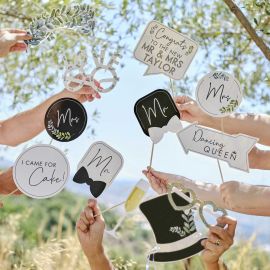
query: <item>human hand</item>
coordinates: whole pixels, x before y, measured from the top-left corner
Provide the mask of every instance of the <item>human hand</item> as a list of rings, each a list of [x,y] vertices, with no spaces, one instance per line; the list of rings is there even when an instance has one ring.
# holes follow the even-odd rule
[[[178,109],[181,116],[181,120],[189,122],[189,123],[198,122],[198,124],[205,125],[211,120],[211,117],[202,110],[200,108],[196,101],[191,98],[192,97],[186,96],[178,96],[174,98],[174,99],[176,106]]]
[[[4,57],[8,55],[8,53],[13,52],[19,52],[26,51],[27,47],[27,44],[25,44],[24,40],[29,40],[32,38],[25,30],[17,29],[0,29],[0,57]]]
[[[67,89],[64,89],[62,93],[66,97],[74,98],[75,99],[82,103],[87,101],[90,102],[94,100],[95,98],[100,99],[101,97],[99,93],[91,87],[87,85],[83,85],[81,89],[75,92],[68,91]],[[98,88],[103,89],[98,81],[94,81],[95,84]],[[83,76],[79,75],[75,78],[81,79],[82,77]],[[76,86],[76,83],[72,82],[71,85],[72,86]]]
[[[90,262],[97,259],[98,256],[103,256],[104,252],[102,243],[105,226],[105,223],[102,216],[100,215],[100,211],[97,205],[97,201],[89,198],[88,203],[77,222],[76,229],[77,227],[77,232],[80,243],[85,254],[89,261]],[[95,217],[95,215],[99,215]]]
[[[181,181],[181,176],[156,171],[148,166],[147,169],[142,171],[142,172],[147,178],[148,179],[151,186],[158,194],[163,194],[168,192],[168,191],[167,187],[168,183],[178,182]]]
[[[219,260],[222,254],[227,250],[233,245],[235,233],[237,222],[236,220],[228,216],[222,216],[217,219],[218,224],[225,224],[227,225],[223,228],[219,226],[210,226],[208,234],[208,238],[202,241],[201,243],[205,249],[203,251],[201,255],[204,263],[207,269],[219,269],[218,264],[219,266]]]
[[[23,193],[22,192],[18,190],[17,189],[18,189],[13,179],[13,168],[9,168],[9,169],[1,173],[0,174],[0,194],[2,194],[6,195],[11,193],[14,192],[13,194],[15,195],[19,195]],[[16,192],[13,191],[17,190]]]

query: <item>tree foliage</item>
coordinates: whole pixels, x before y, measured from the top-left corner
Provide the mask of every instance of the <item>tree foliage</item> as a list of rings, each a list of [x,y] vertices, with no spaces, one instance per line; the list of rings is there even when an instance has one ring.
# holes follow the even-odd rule
[[[13,55],[2,63],[1,68],[2,79],[0,85],[2,91],[14,96],[14,105],[20,101],[28,101],[36,93],[52,91],[58,79],[58,71],[61,66],[61,55],[65,53],[71,56],[82,48],[92,45],[97,45],[103,42],[109,42],[112,46],[119,47],[130,57],[141,32],[148,21],[155,19],[191,37],[200,44],[200,50],[194,65],[196,67],[194,72],[188,72],[184,80],[177,82],[177,89],[183,93],[194,91],[198,79],[208,72],[217,69],[232,72],[242,85],[246,96],[252,104],[261,104],[266,105],[270,100],[270,96],[268,88],[270,79],[269,72],[269,64],[257,47],[235,17],[227,7],[223,1],[215,0],[192,0],[188,1],[166,0],[120,0],[111,2],[97,0],[93,0],[92,4],[97,10],[97,23],[95,32],[96,38],[72,32],[60,32],[56,39],[39,46],[30,49],[27,55]],[[28,27],[32,18],[44,12],[48,12],[62,4],[69,5],[72,1],[47,1],[43,5],[39,1],[21,0],[17,1],[11,0],[6,1],[0,0],[0,18],[2,23],[1,27],[5,26]],[[270,8],[267,0],[246,0],[244,1],[236,1],[254,27],[268,45],[270,38],[269,14]],[[82,2],[76,1],[76,5]]]

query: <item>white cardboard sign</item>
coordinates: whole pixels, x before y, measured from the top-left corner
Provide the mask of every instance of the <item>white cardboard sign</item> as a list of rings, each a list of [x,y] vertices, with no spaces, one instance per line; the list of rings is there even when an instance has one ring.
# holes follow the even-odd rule
[[[258,141],[258,139],[247,135],[242,134],[234,135],[230,135],[211,129],[200,126],[196,124],[192,124],[177,133],[178,138],[184,149],[187,154],[190,151],[194,152],[224,161],[228,163],[230,167],[249,172],[249,166],[248,155],[254,146]]]
[[[224,117],[231,114],[233,112],[240,106],[242,99],[242,92],[240,84],[232,75],[222,71],[214,71],[204,76],[199,82],[197,86],[196,93],[196,99],[199,105],[203,111],[210,115],[214,117]]]
[[[62,190],[65,186],[69,177],[70,169],[68,160],[62,152],[54,146],[42,144],[38,144],[27,149],[18,157],[13,168],[13,176],[15,183],[19,190],[28,196],[33,198],[40,199],[49,198],[54,196]]]
[[[183,78],[196,53],[198,49],[198,44],[188,37],[156,21],[151,21],[147,26],[141,38],[134,51],[134,57],[148,66],[148,68],[144,75],[157,74],[163,74],[175,80],[179,80]]]
[[[82,184],[87,183],[90,187],[90,191],[94,197],[98,197],[112,182],[120,171],[123,165],[123,158],[121,154],[110,146],[103,142],[99,141],[92,144],[78,165],[78,170],[73,179],[73,181],[77,183]]]

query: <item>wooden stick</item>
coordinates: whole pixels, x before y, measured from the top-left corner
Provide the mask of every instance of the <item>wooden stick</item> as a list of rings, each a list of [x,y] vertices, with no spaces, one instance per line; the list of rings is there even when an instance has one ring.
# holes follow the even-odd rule
[[[235,4],[233,0],[223,0],[230,9],[232,13],[234,13],[237,18],[241,24],[245,29],[248,33],[250,37],[255,43],[262,52],[266,58],[270,61],[270,48],[269,48],[261,37],[259,37],[255,29],[254,29],[249,21],[238,6]]]
[[[170,77],[170,86],[173,98],[174,96],[175,98],[176,94],[175,89],[174,88],[172,79]]]
[[[124,204],[125,203],[127,202],[125,201],[124,201],[120,203],[111,207],[104,210],[100,212],[101,213],[94,216],[95,217],[100,216],[100,215],[109,211],[119,206]]]
[[[221,166],[219,159],[217,159],[217,161],[218,165],[221,178],[223,184],[225,182],[224,179],[224,178]],[[221,130],[224,134],[224,127],[223,118],[221,118]]]
[[[151,153],[150,162],[149,171],[152,167],[153,156],[154,150],[154,145],[156,144],[152,143],[152,148]]]

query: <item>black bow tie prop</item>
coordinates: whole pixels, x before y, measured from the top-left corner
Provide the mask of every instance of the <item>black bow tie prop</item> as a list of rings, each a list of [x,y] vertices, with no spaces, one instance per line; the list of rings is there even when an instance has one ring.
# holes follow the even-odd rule
[[[139,122],[144,133],[151,138],[152,142],[156,144],[161,140],[166,132],[172,132],[177,133],[182,129],[182,125],[180,121],[180,114],[171,96],[167,91],[162,89],[158,89],[143,97],[136,102],[134,109],[135,114]]]
[[[48,109],[46,113],[44,122],[46,130],[51,137],[56,140],[62,142],[68,142],[73,140],[77,138],[82,134],[86,127],[87,123],[87,114],[85,109],[82,104],[78,101],[74,99],[70,98],[63,98],[54,102]]]
[[[103,192],[112,182],[120,171],[123,165],[123,158],[121,154],[110,146],[103,142],[96,142],[92,144],[78,165],[78,170],[73,179],[74,182],[81,184],[85,183],[90,186],[90,191],[92,195],[96,198],[100,196]]]
[[[73,181],[80,184],[84,184],[85,183],[90,186],[90,191],[95,198],[97,198],[104,190],[107,184],[101,181],[93,181],[89,176],[86,169],[83,167],[81,167],[77,173],[75,175],[73,179]]]
[[[176,211],[169,202],[167,194],[165,194],[141,203],[140,209],[147,219],[151,226],[155,236],[157,245],[156,250],[149,255],[149,260],[157,262],[168,262],[182,260],[193,256],[202,251],[203,249],[201,242],[203,238],[201,233],[197,232],[195,224],[192,210],[190,209],[183,211]],[[189,204],[189,203],[177,194],[173,193],[172,195],[175,202],[179,205],[183,206]]]

